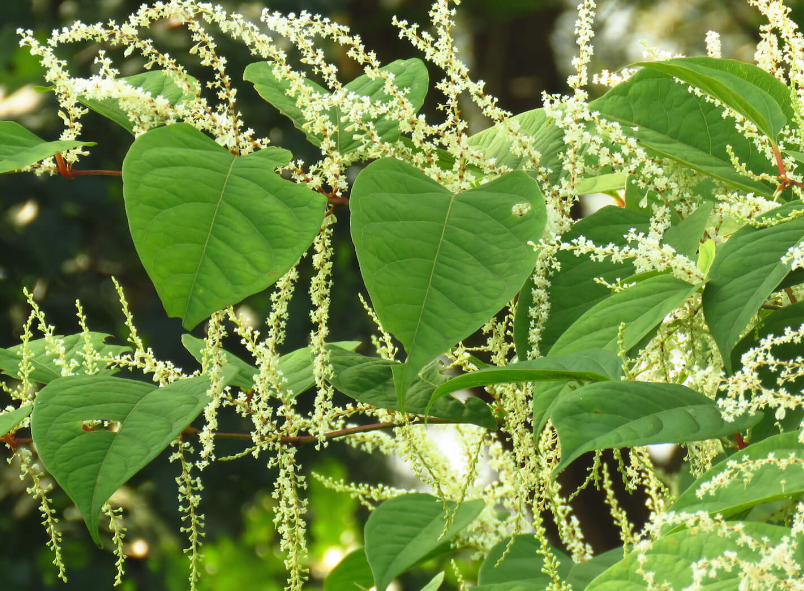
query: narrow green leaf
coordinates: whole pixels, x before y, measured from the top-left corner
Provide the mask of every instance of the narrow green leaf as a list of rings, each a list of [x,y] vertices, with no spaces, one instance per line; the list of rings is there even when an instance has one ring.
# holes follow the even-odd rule
[[[602,97],[590,103],[590,108],[600,112],[604,118],[621,123],[623,132],[633,137],[652,155],[669,158],[691,169],[742,190],[771,197],[775,187],[741,174],[733,168],[726,146],[731,146],[735,154],[753,173],[779,174],[773,163],[736,129],[732,120],[723,116],[723,108],[689,92],[686,85],[677,83],[671,75],[651,68],[643,68],[629,79],[613,88]]]
[[[585,452],[604,449],[640,446],[658,443],[678,443],[718,438],[744,431],[758,422],[761,416],[744,416],[733,422],[724,421],[714,401],[684,386],[675,384],[623,381],[618,382],[611,381],[588,384],[575,390],[559,400],[550,416],[558,432],[561,446],[561,461],[556,470],[560,471]]]
[[[170,74],[162,70],[152,70],[131,76],[118,78],[133,87],[141,88],[155,98],[161,96],[174,106],[195,97],[197,92],[200,92],[198,82],[194,77],[185,74],[188,83],[195,89],[196,93],[185,93],[182,88],[178,85]],[[128,112],[120,106],[120,102],[117,98],[91,99],[84,96],[79,96],[79,101],[86,106],[123,127],[133,134],[133,123],[129,117]]]
[[[419,371],[435,357],[479,328],[520,290],[534,267],[536,254],[528,242],[540,239],[546,219],[544,200],[537,183],[523,172],[513,172],[464,193],[454,195],[414,167],[393,159],[382,159],[371,164],[360,173],[353,187],[350,202],[352,236],[362,275],[376,312],[384,327],[402,342],[408,355],[407,363],[394,370],[400,409],[404,409],[404,393]]]
[[[533,535],[517,535],[509,549],[510,538],[503,539],[491,549],[481,565],[478,574],[478,585],[489,585],[513,582],[527,583],[532,586],[543,589],[549,586],[552,581],[551,577],[543,572],[544,564],[544,558],[539,552],[542,543]],[[558,573],[562,580],[568,576],[573,563],[570,557],[557,548],[548,544],[550,551],[558,560]],[[506,551],[505,557],[500,563],[500,559]]]
[[[309,347],[306,347],[281,356],[278,361],[278,367],[287,381],[284,385],[286,392],[292,392],[294,397],[302,393],[314,385],[315,381]],[[258,368],[244,361],[237,356],[224,350],[225,363],[233,368],[235,372],[229,384],[247,391],[251,390],[253,386],[253,377],[259,372]],[[202,364],[202,356],[201,352],[204,347],[204,341],[185,333],[181,338],[183,346],[198,362]],[[359,341],[334,342],[330,345],[352,351],[360,345]]]
[[[663,236],[663,242],[673,247],[677,252],[690,258],[694,259],[699,247],[701,238],[706,228],[709,216],[711,214],[714,204],[710,202],[704,202],[692,213],[666,230]]]
[[[628,351],[636,347],[646,337],[651,334],[667,315],[679,306],[699,288],[668,274],[648,278],[623,291],[612,294],[589,309],[562,334],[550,350],[550,356],[570,353],[591,348],[607,350],[615,353],[619,351],[618,339],[619,327],[622,322],[626,324],[623,334],[623,348]]]
[[[494,384],[523,382],[560,381],[577,381],[582,382],[593,381],[606,381],[609,377],[590,371],[567,370],[562,362],[561,358],[548,357],[515,363],[500,367],[492,367],[464,374],[451,379],[440,385],[433,391],[430,402],[432,404],[441,397],[450,393],[463,389]]]
[[[580,195],[595,193],[607,193],[625,189],[626,183],[628,177],[628,173],[611,173],[583,179],[575,188],[576,193]]]
[[[184,327],[190,329],[214,312],[239,301],[270,286],[295,264],[317,235],[325,213],[326,198],[274,173],[274,169],[290,161],[290,152],[275,148],[267,148],[239,158],[188,124],[181,123],[149,131],[138,138],[129,150],[123,165],[124,198],[133,240],[139,256],[155,287],[169,316],[182,318]]]
[[[756,125],[758,129],[775,143],[777,137],[789,119],[793,120],[794,114],[790,99],[790,90],[773,75],[754,65],[737,61],[704,57],[670,59],[666,61],[640,62],[633,65],[657,70],[670,75],[698,88],[744,116]]]
[[[208,401],[209,380],[204,376],[174,382],[162,388],[146,383],[127,379],[102,376],[71,376],[53,380],[39,392],[35,400],[31,427],[32,437],[44,466],[80,509],[94,542],[99,545],[98,520],[102,506],[116,490],[158,455],[201,411]],[[86,431],[81,427],[84,421],[112,421],[119,424],[119,430],[102,429]]]
[[[96,142],[66,141],[62,140],[50,142],[41,139],[16,122],[10,121],[0,121],[0,174],[14,171],[33,164],[52,156],[56,153],[83,146],[93,146]]]
[[[601,277],[608,282],[624,279],[633,274],[633,265],[629,263],[615,263],[608,260],[596,262],[586,255],[576,257],[572,252],[560,251],[556,257],[561,269],[551,278],[551,285],[549,289],[550,315],[543,329],[540,349],[543,355],[547,353],[562,333],[586,311],[610,295],[610,290],[594,281],[595,277]],[[562,242],[570,242],[574,239],[582,236],[599,245],[613,244],[621,247],[627,244],[625,237],[631,229],[648,232],[650,216],[613,206],[608,206],[577,222],[562,238]],[[515,328],[515,338],[526,339],[528,325],[526,319],[518,316]]]
[[[698,565],[716,561],[727,555],[738,564],[757,564],[767,557],[764,553],[768,547],[780,544],[784,538],[790,536],[790,528],[753,522],[739,522],[733,521],[729,523],[733,532],[740,531],[741,535],[724,535],[719,528],[703,528],[685,529],[662,537],[652,542],[646,551],[633,551],[590,583],[585,591],[639,591],[656,589],[657,583],[668,589],[681,589],[694,588],[704,591],[736,591],[743,588],[745,576],[741,568],[717,569],[712,577],[704,571],[702,582],[694,584],[693,575]],[[779,563],[765,566],[768,576],[778,576],[781,581],[789,578],[783,569],[788,565]],[[799,564],[804,558],[800,543],[796,552],[796,560]],[[645,579],[646,573],[654,573],[654,582],[650,585]],[[746,544],[744,539],[762,540],[762,544]]]
[[[714,240],[710,239],[703,243],[702,243],[699,249],[699,254],[696,265],[700,271],[708,275],[716,255],[716,246]]]
[[[296,102],[296,98],[290,95],[291,84],[288,79],[280,79],[274,72],[274,65],[269,62],[257,62],[247,66],[244,72],[244,80],[252,82],[260,96],[275,107],[292,121],[296,127],[305,133],[309,141],[316,146],[321,145],[322,137],[309,130],[308,122]],[[407,89],[407,97],[416,112],[422,107],[428,89],[429,81],[427,70],[423,62],[416,58],[405,60],[397,60],[381,68],[381,70],[394,74],[394,85],[399,89]],[[330,121],[339,128],[334,139],[338,151],[345,154],[356,149],[362,145],[363,139],[354,135],[360,136],[364,133],[362,129],[348,129],[350,124],[340,121],[341,113],[337,107],[333,107],[328,114]],[[371,79],[365,74],[345,85],[346,90],[369,98],[373,104],[388,103],[391,99],[385,92],[383,79]],[[396,142],[400,136],[398,121],[384,116],[373,122],[375,131],[384,142]],[[306,78],[304,82],[315,94],[325,97],[330,97],[329,90]]]
[[[732,235],[727,242],[719,247],[709,272],[709,281],[703,292],[703,310],[706,322],[721,353],[726,371],[731,373],[732,367],[730,353],[743,331],[765,301],[790,271],[789,267],[780,260],[787,250],[804,239],[804,215],[793,220],[765,228],[744,227]],[[800,202],[794,202],[780,207],[764,215],[760,219],[789,214],[803,208]]]
[[[765,461],[771,456],[793,463],[804,463],[804,446],[798,440],[800,433],[796,431],[776,435],[752,444],[735,454],[727,461],[721,461],[701,476],[677,498],[669,510],[689,512],[705,511],[713,515],[718,513],[727,518],[760,504],[777,500],[795,498],[804,492],[804,471],[797,469],[782,470],[779,463]],[[722,486],[713,488],[709,485],[714,482],[723,482]]]
[[[363,547],[353,551],[343,558],[338,564],[327,576],[324,581],[324,591],[357,591],[361,588],[368,589],[374,584],[374,578]]]
[[[333,348],[330,352],[330,361],[335,373],[331,382],[335,388],[355,400],[381,408],[392,410],[399,410],[393,379],[393,362]],[[489,406],[480,399],[469,397],[464,403],[451,396],[442,397],[429,409],[428,404],[436,387],[445,382],[449,378],[439,373],[437,361],[425,367],[411,385],[407,393],[407,412],[475,424],[492,430],[497,428],[497,423]]]
[[[364,533],[366,555],[372,570],[377,591],[385,591],[394,578],[405,571],[430,552],[451,539],[470,524],[484,508],[484,502],[480,499],[466,501],[457,508],[455,503],[449,502],[445,503],[429,495],[417,493],[403,495],[384,502],[369,516]],[[454,517],[446,533],[447,511]]]
[[[420,591],[436,591],[440,587],[443,582],[444,578],[444,570],[433,577]]]
[[[0,417],[0,437],[5,435],[17,427],[24,419],[30,415],[33,409],[33,405],[29,404],[4,413]]]
[[[29,360],[31,368],[29,379],[44,384],[62,376],[61,366],[56,364],[57,354],[49,350],[46,340],[42,338],[28,342]],[[84,361],[82,355],[85,344],[83,334],[79,333],[65,337],[55,336],[62,340],[64,362],[69,366],[76,364],[72,370],[74,374],[83,373],[85,368],[80,364]],[[0,371],[5,374],[17,379],[21,379],[19,367],[21,360],[22,345],[17,345],[6,349],[0,349]],[[103,333],[90,332],[90,342],[94,350],[103,356],[116,356],[131,350],[129,346],[111,345],[104,342],[110,335]],[[113,373],[118,370],[102,370],[107,373]]]

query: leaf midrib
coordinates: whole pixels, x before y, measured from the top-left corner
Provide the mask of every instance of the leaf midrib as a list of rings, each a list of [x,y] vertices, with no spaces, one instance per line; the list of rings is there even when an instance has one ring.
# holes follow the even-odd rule
[[[191,303],[193,299],[198,277],[200,273],[200,269],[206,254],[220,208],[223,201],[226,190],[232,171],[237,160],[237,157],[233,157],[232,161],[226,174],[219,198],[209,228],[201,255],[198,264],[196,271],[193,276],[193,281],[189,291],[182,318],[186,320]]]

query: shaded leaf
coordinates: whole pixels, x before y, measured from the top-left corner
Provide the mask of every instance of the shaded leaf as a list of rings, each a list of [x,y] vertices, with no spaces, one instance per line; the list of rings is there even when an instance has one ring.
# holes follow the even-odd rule
[[[419,371],[434,358],[479,328],[520,290],[534,266],[536,254],[528,242],[540,239],[546,218],[544,200],[537,183],[523,172],[513,172],[466,192],[454,195],[414,167],[393,159],[382,159],[371,164],[360,173],[353,187],[350,202],[352,236],[362,275],[376,312],[384,327],[402,342],[408,355],[407,362],[395,370],[395,380],[400,409],[404,408],[404,393]]]
[[[587,451],[648,445],[656,443],[678,443],[718,438],[744,431],[760,420],[760,416],[744,416],[732,422],[725,421],[714,401],[684,386],[674,384],[626,381],[616,382],[611,381],[587,384],[561,398],[550,416],[558,432],[561,446],[561,461],[556,470],[561,471],[575,459]]]
[[[327,576],[324,581],[324,591],[357,591],[361,588],[366,589],[370,588],[374,582],[373,574],[367,560],[364,548],[360,548],[353,551],[343,558]]]
[[[430,495],[418,493],[410,493],[385,501],[372,512],[366,524],[364,534],[366,555],[374,576],[375,587],[379,591],[385,591],[394,578],[405,571],[430,552],[451,539],[470,524],[484,508],[484,502],[480,499],[466,501],[457,508],[454,502],[443,502]],[[446,532],[447,510],[455,517]]]
[[[330,349],[330,361],[334,370],[332,385],[341,392],[358,401],[391,410],[399,410],[393,379],[392,367],[394,362],[340,350]],[[451,396],[442,397],[427,411],[432,392],[449,378],[439,373],[437,362],[427,366],[411,385],[407,393],[407,412],[475,424],[490,429],[497,429],[497,423],[489,406],[480,399],[470,398],[462,402]]]
[[[182,318],[184,327],[190,329],[214,312],[267,288],[293,266],[317,235],[325,213],[326,198],[274,173],[274,169],[290,161],[290,153],[274,147],[237,157],[188,124],[180,123],[149,131],[138,138],[129,150],[123,165],[124,198],[133,240],[138,254],[156,289],[169,316]]]
[[[103,376],[71,376],[53,380],[39,392],[35,400],[31,424],[32,437],[44,466],[80,509],[94,541],[99,545],[98,520],[102,506],[117,489],[158,455],[201,412],[208,401],[209,380],[204,376],[174,382],[162,388],[146,383],[127,379]],[[86,431],[81,427],[85,421],[112,421],[119,424],[119,430],[102,429]]]
[[[731,236],[727,242],[719,246],[708,275],[709,281],[704,290],[702,299],[704,316],[711,333],[719,348],[727,372],[732,373],[731,350],[748,324],[766,300],[790,271],[790,267],[782,263],[781,259],[787,250],[804,239],[804,215],[795,219],[769,227],[757,229],[751,226],[745,226]],[[802,208],[800,201],[782,206],[760,217],[764,219],[778,215],[786,215]]]
[[[699,247],[701,238],[705,230],[710,213],[711,214],[714,204],[710,202],[704,202],[689,215],[677,223],[673,225],[665,231],[662,242],[670,245],[679,253],[684,255],[694,260]]]
[[[12,121],[0,121],[0,174],[17,170],[36,163],[44,159],[52,156],[56,153],[83,146],[93,146],[96,142],[66,141],[62,140],[50,142],[43,140],[26,129],[21,125]]]
[[[503,583],[516,582],[525,583],[541,589],[548,587],[552,581],[551,577],[542,571],[544,564],[544,558],[539,552],[541,545],[540,541],[533,535],[516,535],[512,544],[508,550],[510,538],[504,538],[491,549],[481,565],[478,574],[478,584],[483,586]],[[558,560],[558,573],[562,580],[567,578],[573,563],[569,556],[557,548],[548,544],[550,551]],[[507,554],[501,563],[500,559],[508,548]]]

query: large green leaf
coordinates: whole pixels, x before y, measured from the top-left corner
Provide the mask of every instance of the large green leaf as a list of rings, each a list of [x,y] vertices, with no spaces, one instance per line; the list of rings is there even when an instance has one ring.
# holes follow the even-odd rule
[[[587,310],[610,295],[609,289],[593,280],[598,276],[609,282],[627,278],[633,273],[633,266],[630,262],[616,263],[609,260],[595,261],[585,254],[579,257],[568,251],[560,251],[556,257],[561,269],[550,278],[551,284],[548,290],[550,302],[550,315],[543,329],[540,349],[543,355],[547,353],[563,332]],[[565,243],[582,236],[600,246],[611,244],[621,247],[627,245],[625,237],[632,228],[641,233],[649,230],[650,217],[644,214],[609,205],[579,221],[561,239]],[[517,352],[520,359],[526,359],[519,350],[527,340],[529,321],[525,310],[519,307],[515,321],[515,340],[519,343]]]
[[[299,258],[314,240],[325,215],[326,198],[274,173],[274,169],[290,161],[290,152],[275,148],[267,148],[239,158],[188,124],[181,123],[152,130],[139,137],[130,148],[123,165],[124,198],[133,240],[139,256],[155,287],[169,316],[181,317],[186,328],[192,328],[212,313],[266,288],[280,278]]]
[[[699,561],[714,562],[727,555],[734,561],[757,565],[763,560],[765,574],[775,574],[782,580],[788,579],[783,569],[788,565],[768,563],[765,553],[769,546],[777,545],[790,535],[790,528],[753,522],[729,522],[733,533],[729,536],[724,535],[718,527],[685,529],[654,540],[646,552],[634,551],[598,577],[587,587],[585,591],[635,591],[652,590],[658,587],[677,590],[694,588],[703,591],[735,591],[746,588],[744,574],[741,568],[704,569],[703,579],[699,585],[693,585],[693,574]],[[800,542],[796,554],[796,561],[801,564],[804,557]],[[652,573],[653,584],[649,584],[645,579],[646,573]],[[745,544],[747,538],[762,542],[755,544]]]
[[[550,356],[565,354],[588,349],[602,349],[617,353],[619,327],[622,322],[626,324],[623,333],[623,349],[629,351],[637,347],[644,338],[651,334],[667,315],[683,303],[698,287],[676,278],[668,273],[646,279],[627,289],[613,294],[591,307],[564,332],[550,349]]]
[[[356,591],[361,588],[366,589],[370,588],[374,582],[374,578],[363,547],[353,551],[343,558],[327,576],[324,581],[324,591]]]
[[[470,335],[503,306],[520,290],[535,265],[536,254],[528,242],[541,238],[546,218],[544,200],[537,183],[521,171],[512,172],[469,191],[454,195],[414,167],[394,159],[382,159],[371,164],[361,172],[354,184],[350,201],[352,235],[362,275],[376,312],[384,327],[402,342],[408,355],[407,362],[395,372],[396,391],[403,409],[405,391],[422,367],[460,340]]]
[[[374,576],[374,585],[378,591],[384,591],[395,577],[404,572],[424,556],[452,538],[469,525],[484,508],[484,502],[480,499],[463,502],[456,510],[456,504],[451,502],[443,502],[427,494],[414,493],[402,495],[384,502],[371,513],[365,527],[364,534],[366,555]],[[447,512],[454,518],[446,532]]]
[[[16,427],[27,417],[30,415],[33,409],[33,405],[29,404],[4,413],[0,417],[0,437],[4,436]]]
[[[174,106],[195,97],[195,93],[185,93],[181,87],[177,85],[173,77],[163,70],[153,70],[131,76],[118,78],[131,86],[139,88],[147,92],[153,97],[161,96]],[[126,110],[121,108],[119,99],[115,98],[97,99],[90,99],[81,95],[80,102],[96,112],[122,126],[131,133],[133,133],[133,125]],[[185,75],[187,80],[194,89],[199,92],[198,80],[189,75]]]
[[[95,142],[67,141],[62,140],[49,142],[41,139],[16,122],[10,121],[0,121],[0,174],[20,169],[52,156],[56,153],[83,146],[93,146]]]
[[[94,541],[100,545],[98,520],[101,507],[117,489],[158,455],[203,409],[207,402],[208,378],[200,377],[177,381],[161,388],[151,384],[127,379],[102,376],[71,376],[53,380],[39,392],[35,400],[31,426],[32,436],[44,466],[80,509]],[[84,421],[113,421],[119,429],[83,430]]]
[[[47,341],[43,338],[28,342],[29,360],[31,370],[28,379],[45,384],[62,376],[61,369],[55,362],[56,354],[48,349]],[[63,337],[55,336],[62,339],[64,360],[69,365],[77,363],[72,373],[84,373],[85,368],[81,364],[84,360],[82,356],[85,343],[83,333]],[[21,359],[22,345],[17,345],[6,349],[0,349],[0,371],[5,374],[17,379],[21,378],[19,366]],[[93,349],[98,353],[105,356],[116,356],[131,350],[129,346],[111,345],[104,342],[110,335],[103,333],[89,332],[89,339]]]
[[[257,62],[247,66],[244,72],[244,80],[252,82],[262,98],[274,106],[284,115],[291,119],[295,126],[305,132],[310,142],[317,146],[321,145],[322,137],[310,130],[302,111],[296,104],[296,98],[290,95],[291,84],[288,79],[280,79],[273,73],[274,66],[269,62]],[[429,80],[426,67],[422,61],[416,58],[405,60],[397,60],[381,68],[382,71],[394,74],[394,84],[397,89],[407,89],[407,97],[416,112],[423,104],[428,88]],[[346,129],[352,124],[340,121],[342,114],[338,107],[333,107],[328,114],[330,120],[338,129],[334,142],[338,151],[345,154],[361,146],[364,141],[360,136],[364,134],[362,129]],[[384,82],[379,78],[371,79],[365,74],[345,85],[345,90],[367,97],[374,103],[389,103],[390,97],[384,92]],[[390,118],[384,116],[373,121],[376,132],[384,142],[395,142],[400,138],[399,123]],[[325,88],[306,78],[305,84],[317,94],[328,97],[330,93]]]
[[[774,189],[771,185],[748,177],[735,170],[726,147],[730,146],[747,168],[756,173],[778,174],[775,165],[735,128],[733,120],[723,117],[723,107],[707,102],[706,98],[688,92],[687,85],[677,83],[671,75],[654,69],[644,68],[590,104],[591,109],[597,111],[607,119],[621,123],[623,132],[635,138],[650,154],[672,159],[687,167],[742,190],[772,196]]]
[[[513,152],[514,145],[521,141],[515,138],[506,128],[511,124],[518,127],[518,133],[532,139],[526,147],[541,154],[539,165],[549,169],[548,178],[551,183],[556,183],[562,172],[561,154],[565,148],[563,137],[565,131],[544,113],[544,109],[539,108],[516,115],[509,122],[501,123],[473,135],[468,140],[469,145],[480,152],[487,159],[494,159],[496,163],[513,169],[532,168],[532,161],[525,155]]]
[[[393,369],[394,362],[330,348],[330,359],[334,372],[331,384],[341,392],[358,401],[391,410],[399,410],[394,384]],[[489,406],[478,398],[468,398],[464,403],[451,396],[442,397],[428,409],[433,391],[449,378],[439,373],[437,362],[427,366],[413,382],[407,393],[407,412],[475,424],[490,429],[497,429],[497,423]]]
[[[560,357],[556,358],[548,357],[515,363],[500,367],[490,367],[456,377],[438,386],[433,392],[431,398],[431,404],[443,396],[462,389],[503,383],[555,381],[576,381],[581,382],[610,380],[607,376],[592,371],[578,370],[568,370]]]
[[[790,271],[790,267],[782,263],[781,258],[788,250],[804,239],[804,215],[796,219],[765,228],[744,227],[732,235],[726,243],[719,246],[708,275],[709,281],[703,292],[703,311],[707,324],[723,358],[725,370],[731,372],[732,366],[730,353],[748,324],[766,300]],[[788,214],[802,208],[800,201],[779,207],[759,219]]]
[[[714,401],[684,386],[674,384],[626,381],[616,382],[611,381],[587,384],[559,399],[550,417],[558,432],[561,446],[561,461],[556,471],[560,471],[585,452],[596,450],[649,445],[656,443],[677,443],[719,438],[746,430],[759,420],[760,416],[744,416],[732,422],[725,421]]]
[[[790,89],[773,75],[754,65],[738,61],[705,57],[671,59],[666,61],[640,62],[634,65],[661,71],[700,89],[742,115],[755,124],[760,131],[774,142],[788,120],[793,120],[794,114],[790,98]]]
[[[310,348],[306,347],[281,356],[278,361],[278,367],[286,380],[284,386],[285,392],[292,392],[294,397],[302,393],[314,385],[315,381]],[[258,368],[244,361],[237,356],[224,350],[225,363],[233,368],[235,372],[229,384],[247,391],[251,390],[253,386],[253,377],[259,372]],[[200,363],[202,362],[202,350],[204,346],[204,341],[185,333],[182,337],[182,343],[187,351]],[[348,341],[344,342],[336,342],[329,345],[352,351],[360,345],[360,341]]]
[[[596,374],[605,376],[612,380],[619,380],[622,376],[622,361],[616,353],[602,350],[587,350],[565,355],[546,358],[553,367],[562,367],[568,371],[592,372]],[[534,384],[533,403],[533,417],[532,421],[535,436],[540,433],[551,416],[553,408],[563,395],[573,390],[580,385],[580,381],[572,380],[555,382],[543,382]]]
[[[727,518],[759,504],[784,499],[788,499],[804,493],[804,472],[791,464],[804,462],[804,446],[798,441],[799,431],[772,436],[749,446],[734,455],[727,461],[721,461],[701,476],[678,497],[669,510],[689,513],[703,511],[713,514],[720,514]],[[723,482],[723,486],[711,490],[706,486],[714,482]],[[789,469],[783,469],[783,462],[791,462]],[[771,453],[777,462],[768,462]]]

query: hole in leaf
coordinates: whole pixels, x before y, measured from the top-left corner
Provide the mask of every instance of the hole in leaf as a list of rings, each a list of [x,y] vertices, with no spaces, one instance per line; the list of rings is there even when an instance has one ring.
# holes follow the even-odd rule
[[[82,421],[81,426],[82,430],[86,432],[104,431],[117,432],[121,429],[121,425],[120,421],[96,419],[98,420],[86,420]]]
[[[532,204],[528,202],[523,203],[518,203],[512,206],[512,215],[519,217],[522,217],[528,213],[532,208]]]

